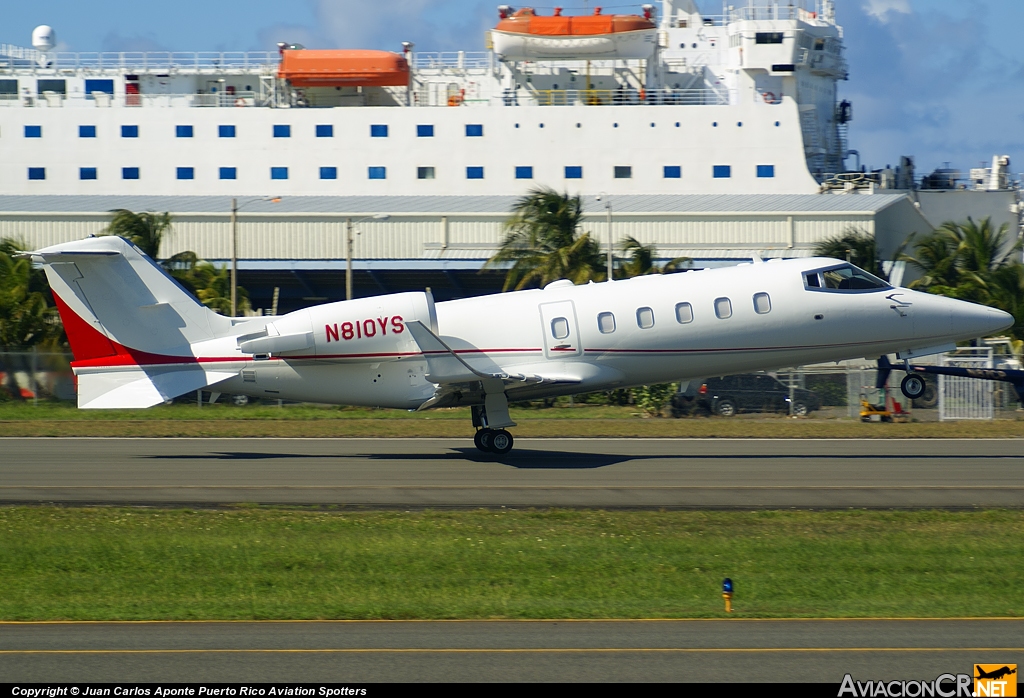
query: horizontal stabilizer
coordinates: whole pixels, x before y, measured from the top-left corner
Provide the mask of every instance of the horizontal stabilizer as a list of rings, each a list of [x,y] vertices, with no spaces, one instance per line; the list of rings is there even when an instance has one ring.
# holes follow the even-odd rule
[[[171,368],[149,369],[134,368],[126,370],[83,371],[78,374],[78,407],[85,409],[146,408],[184,394],[204,388],[235,376],[238,372],[220,371],[207,371],[195,365],[185,368]]]

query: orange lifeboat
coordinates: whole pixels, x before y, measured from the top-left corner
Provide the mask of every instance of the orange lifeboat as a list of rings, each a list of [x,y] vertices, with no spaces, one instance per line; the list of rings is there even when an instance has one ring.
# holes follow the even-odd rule
[[[500,20],[491,33],[495,53],[505,60],[571,60],[594,59],[634,59],[649,58],[655,49],[657,28],[650,16],[601,14],[601,8],[596,8],[592,16],[563,16],[559,7],[552,16],[540,16],[531,8],[523,8],[514,12],[503,6]]]
[[[404,56],[392,52],[371,50],[284,50],[277,77],[288,80],[295,87],[405,86],[409,84],[409,66]]]

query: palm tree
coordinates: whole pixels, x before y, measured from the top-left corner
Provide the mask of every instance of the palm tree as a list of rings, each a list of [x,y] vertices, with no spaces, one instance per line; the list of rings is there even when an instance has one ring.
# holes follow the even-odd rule
[[[171,231],[171,218],[169,213],[154,213],[148,212],[136,213],[126,209],[116,209],[111,212],[113,216],[111,222],[101,233],[108,235],[116,235],[128,239],[154,260],[158,258],[159,250],[164,235]]]
[[[505,223],[506,236],[499,251],[486,262],[485,267],[512,262],[512,266],[506,274],[503,290],[519,290],[535,285],[542,286],[559,279],[568,279],[577,284],[606,279],[604,260],[599,245],[588,233],[579,233],[582,216],[582,202],[580,197],[561,194],[548,187],[540,187],[529,192],[514,203],[512,215]]]
[[[59,343],[61,335],[61,327],[55,309],[49,306],[45,292],[45,279],[40,271],[34,270],[30,259],[16,259],[13,255],[26,246],[14,240],[0,240],[0,347],[27,347],[35,345]]]
[[[688,265],[692,260],[686,257],[677,257],[659,266],[654,261],[657,255],[657,251],[655,245],[644,245],[632,236],[629,236],[619,245],[625,256],[618,266],[617,278],[628,278],[651,274],[661,274],[674,272]]]
[[[822,240],[814,247],[813,254],[817,256],[844,259],[852,264],[875,274],[881,272],[874,236],[859,228],[851,227],[839,234]]]

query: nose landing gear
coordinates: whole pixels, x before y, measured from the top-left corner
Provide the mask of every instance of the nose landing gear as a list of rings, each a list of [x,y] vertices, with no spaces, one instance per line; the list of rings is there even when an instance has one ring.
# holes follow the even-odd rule
[[[901,390],[906,397],[910,399],[917,399],[923,396],[927,387],[925,381],[921,376],[914,374],[909,374],[901,381]]]

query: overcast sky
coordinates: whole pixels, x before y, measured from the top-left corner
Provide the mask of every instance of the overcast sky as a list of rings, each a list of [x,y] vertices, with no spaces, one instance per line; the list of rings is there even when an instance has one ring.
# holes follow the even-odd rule
[[[838,19],[844,29],[851,80],[840,84],[841,97],[853,101],[854,117],[850,132],[851,144],[870,168],[897,163],[900,155],[915,155],[919,175],[949,162],[964,171],[999,154],[1011,155],[1013,172],[1024,172],[1024,0],[836,0]],[[402,40],[415,41],[418,50],[482,50],[484,31],[495,23],[498,0],[177,0],[173,2],[140,2],[136,0],[39,0],[5,4],[0,42],[29,46],[32,27],[46,23],[56,28],[60,51],[156,50],[273,50],[277,41],[300,42],[311,48],[375,48],[399,50]],[[698,0],[709,13],[721,12],[720,1]],[[579,0],[564,7],[600,4]]]

